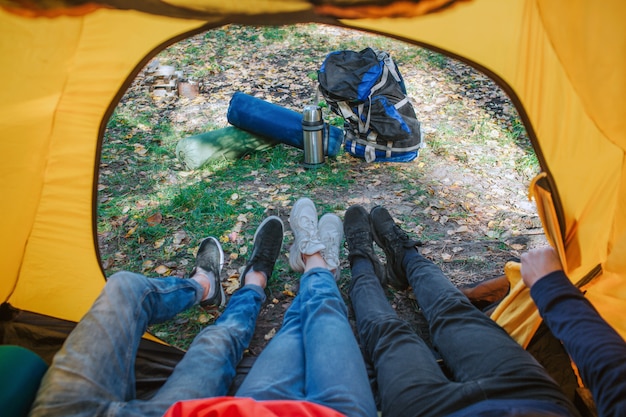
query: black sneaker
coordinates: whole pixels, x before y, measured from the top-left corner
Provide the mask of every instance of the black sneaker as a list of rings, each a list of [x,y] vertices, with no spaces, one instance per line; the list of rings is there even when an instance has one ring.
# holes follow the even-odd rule
[[[373,237],[370,224],[370,219],[366,209],[358,205],[352,205],[346,212],[344,218],[344,233],[349,252],[348,257],[351,267],[355,257],[359,256],[367,258],[370,260],[374,267],[375,272],[380,282],[385,285],[386,281],[382,264],[375,253],[373,246]]]
[[[224,307],[226,298],[220,279],[222,267],[224,263],[224,253],[220,243],[215,237],[209,237],[204,239],[201,243],[196,256],[196,265],[192,273],[192,277],[198,268],[202,269],[206,273],[212,272],[213,278],[211,286],[214,290],[213,296],[201,301],[200,305],[204,307],[213,306]]]
[[[253,249],[249,259],[240,278],[240,282],[241,286],[245,285],[245,275],[252,269],[257,272],[261,272],[265,273],[268,283],[272,274],[276,260],[280,254],[282,247],[284,230],[284,226],[282,220],[276,216],[270,216],[261,223],[255,232]]]
[[[387,259],[386,266],[387,277],[389,285],[397,289],[402,290],[408,288],[409,284],[402,263],[406,250],[419,245],[419,242],[410,239],[406,232],[401,229],[395,222],[387,210],[381,206],[376,206],[371,210],[370,215],[374,240],[384,250]]]

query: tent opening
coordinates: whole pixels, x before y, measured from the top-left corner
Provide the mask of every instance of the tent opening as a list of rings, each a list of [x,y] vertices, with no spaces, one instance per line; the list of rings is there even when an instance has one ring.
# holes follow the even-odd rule
[[[529,181],[539,172],[539,165],[515,106],[495,82],[469,65],[425,48],[378,35],[321,24],[259,27],[228,25],[189,37],[157,53],[133,80],[108,121],[102,144],[98,186],[98,239],[103,268],[107,276],[124,268],[154,277],[187,276],[193,267],[195,250],[203,236],[218,236],[227,254],[227,292],[237,287],[239,270],[244,265],[256,227],[266,215],[275,214],[286,220],[292,203],[301,196],[311,196],[321,210],[342,213],[351,204],[388,206],[398,220],[425,243],[424,253],[440,264],[459,287],[501,275],[505,262],[527,248],[545,243],[540,221],[526,193]],[[231,97],[237,91],[300,113],[305,104],[325,102],[317,94],[317,71],[327,53],[338,50],[360,50],[368,46],[389,52],[397,62],[422,128],[426,146],[412,163],[369,163],[342,152],[315,171],[302,167],[302,150],[285,144],[262,144],[241,154],[214,151],[202,166],[191,169],[180,156],[178,144],[192,136],[209,132],[215,141],[230,128],[227,118]],[[268,288],[272,302],[261,315],[253,344],[261,350],[280,321],[275,314],[289,304],[297,289],[297,275],[290,271],[285,256],[277,263],[275,279]],[[171,322],[150,329],[156,336],[184,349],[198,330],[219,316],[219,312],[198,308]],[[344,120],[323,107],[326,122],[341,127]],[[404,297],[406,317],[410,319],[416,309],[413,301]],[[346,291],[349,275],[346,262],[342,276],[342,288]]]

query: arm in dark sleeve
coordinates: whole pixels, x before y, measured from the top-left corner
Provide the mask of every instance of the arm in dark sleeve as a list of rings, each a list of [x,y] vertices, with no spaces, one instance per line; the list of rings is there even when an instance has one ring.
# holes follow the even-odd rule
[[[626,416],[626,344],[619,334],[604,321],[591,304],[569,280],[562,271],[556,271],[536,282],[531,289],[531,295],[537,306],[540,314],[554,335],[561,340],[566,350],[578,368],[585,384],[591,391],[600,416]]]

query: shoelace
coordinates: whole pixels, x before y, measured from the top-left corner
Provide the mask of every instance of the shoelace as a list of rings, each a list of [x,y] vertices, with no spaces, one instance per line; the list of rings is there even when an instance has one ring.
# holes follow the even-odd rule
[[[313,220],[307,217],[299,217],[297,224],[298,232],[299,236],[298,237],[299,245],[302,249],[310,242],[315,242],[319,240],[317,229]],[[310,234],[310,230],[314,230],[314,234]]]
[[[338,250],[334,250],[339,247],[339,243],[337,238],[338,236],[333,233],[330,237],[328,244],[325,244],[326,248],[322,251],[324,259],[328,262],[329,260],[333,262],[334,266],[338,266],[339,262]]]
[[[360,232],[351,233],[349,238],[345,239],[348,243],[348,248],[351,250],[357,247],[363,246],[367,246],[370,244],[371,240],[367,231],[358,231]]]

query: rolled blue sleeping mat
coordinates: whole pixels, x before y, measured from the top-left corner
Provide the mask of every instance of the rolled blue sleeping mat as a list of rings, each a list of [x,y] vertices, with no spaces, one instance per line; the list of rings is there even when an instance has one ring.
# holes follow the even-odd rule
[[[231,98],[227,115],[228,122],[238,128],[269,139],[301,149],[304,148],[303,141],[302,114],[300,113],[237,91]],[[325,155],[333,157],[339,153],[344,136],[343,130],[339,128],[325,124]]]

